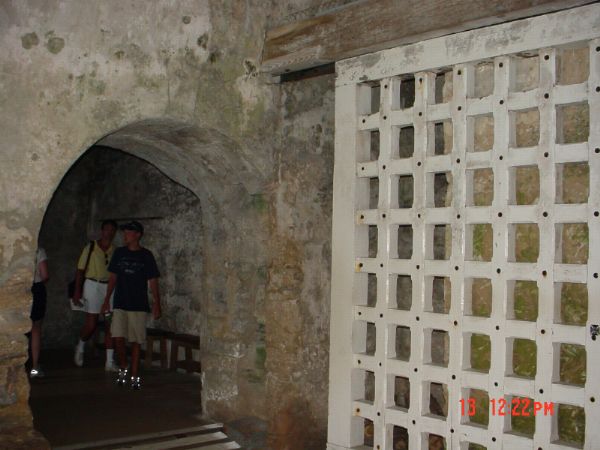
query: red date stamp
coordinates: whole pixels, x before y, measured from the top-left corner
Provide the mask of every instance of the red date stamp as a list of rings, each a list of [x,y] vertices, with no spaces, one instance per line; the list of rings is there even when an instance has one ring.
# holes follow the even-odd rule
[[[515,397],[509,400],[502,398],[495,399],[493,398],[489,400],[490,414],[493,416],[515,416],[528,417],[540,414],[554,416],[554,402],[544,402],[534,401],[529,398],[519,397]],[[478,405],[475,398],[470,397],[466,399],[462,398],[459,400],[461,408],[461,415],[473,417],[476,414]]]

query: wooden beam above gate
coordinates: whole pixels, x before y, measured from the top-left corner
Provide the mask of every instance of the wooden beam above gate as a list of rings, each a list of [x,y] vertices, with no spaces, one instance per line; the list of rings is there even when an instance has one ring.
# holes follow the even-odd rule
[[[588,0],[368,0],[356,2],[335,11],[275,28],[267,31],[261,71],[276,75],[315,67],[355,56],[445,35],[583,5],[594,2]]]

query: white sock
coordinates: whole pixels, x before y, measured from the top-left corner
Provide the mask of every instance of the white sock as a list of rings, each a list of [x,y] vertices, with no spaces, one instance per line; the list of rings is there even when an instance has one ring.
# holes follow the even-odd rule
[[[106,360],[110,362],[114,361],[113,360],[114,354],[114,349],[106,349]]]
[[[84,341],[80,339],[79,338],[79,342],[77,344],[77,349],[79,352],[83,352],[84,351],[85,341]]]

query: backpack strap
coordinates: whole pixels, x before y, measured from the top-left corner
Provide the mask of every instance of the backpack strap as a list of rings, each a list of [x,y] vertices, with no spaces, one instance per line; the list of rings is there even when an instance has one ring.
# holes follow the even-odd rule
[[[86,261],[84,269],[84,278],[86,274],[89,264],[93,250],[94,250],[95,242],[96,241],[92,240],[90,242],[90,247]]]

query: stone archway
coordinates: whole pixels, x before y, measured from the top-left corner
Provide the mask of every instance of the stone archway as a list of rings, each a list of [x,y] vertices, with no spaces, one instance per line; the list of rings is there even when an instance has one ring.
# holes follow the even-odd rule
[[[264,379],[264,369],[256,366],[257,355],[264,354],[264,326],[258,322],[262,315],[260,298],[265,289],[267,221],[261,198],[256,194],[264,180],[249,162],[245,161],[237,144],[215,130],[202,128],[171,119],[150,119],[130,124],[104,136],[96,144],[118,149],[149,162],[173,180],[189,189],[201,200],[204,226],[203,247],[204,270],[203,277],[204,290],[201,299],[201,349],[203,368],[203,411],[222,420],[236,418],[236,411],[244,402],[244,413],[264,417],[264,383],[256,383],[256,379]],[[15,427],[27,428],[32,419],[27,407],[27,381],[22,368],[26,353],[23,333],[29,329],[28,307],[30,300],[27,292],[31,276],[32,245],[14,268],[4,273],[0,279],[0,297],[12,299],[9,310],[0,312],[0,320],[7,331],[11,344],[2,347],[10,359],[4,370],[9,372],[3,394],[12,408],[5,416],[14,422]]]

